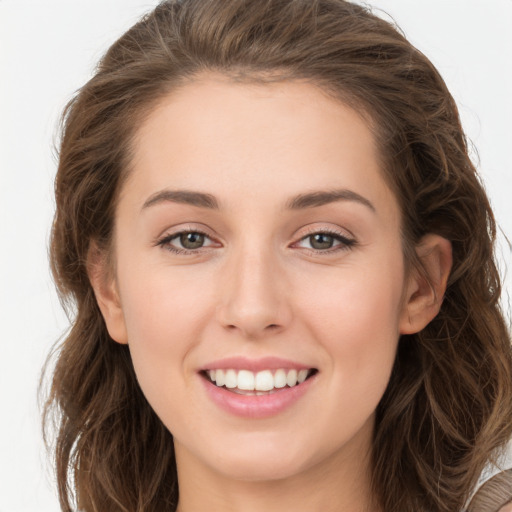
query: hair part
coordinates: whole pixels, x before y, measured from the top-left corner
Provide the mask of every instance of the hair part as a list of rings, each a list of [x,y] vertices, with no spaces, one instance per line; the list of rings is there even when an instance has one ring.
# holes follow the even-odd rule
[[[490,206],[469,155],[455,103],[435,67],[390,24],[362,7],[343,0],[172,0],[163,2],[115,42],[102,59],[94,76],[64,109],[59,164],[55,185],[56,209],[51,238],[51,266],[63,304],[72,308],[72,327],[60,347],[45,411],[46,422],[54,410],[61,418],[54,452],[62,511],[71,511],[74,500],[81,511],[145,511],[176,510],[178,491],[172,436],[150,407],[138,385],[127,346],[114,343],[109,337],[88,277],[91,246],[112,255],[116,202],[133,160],[133,142],[138,127],[160,100],[206,72],[218,72],[237,82],[268,84],[285,80],[306,80],[361,113],[374,131],[382,160],[383,172],[401,207],[405,262],[420,267],[414,248],[424,234],[437,233],[453,243],[454,266],[439,315],[421,333],[401,337],[390,382],[377,411],[372,458],[373,487],[381,507],[387,512],[451,512],[461,509],[490,457],[498,453],[512,434],[512,360],[510,338],[499,304],[500,280],[493,256],[496,227]]]

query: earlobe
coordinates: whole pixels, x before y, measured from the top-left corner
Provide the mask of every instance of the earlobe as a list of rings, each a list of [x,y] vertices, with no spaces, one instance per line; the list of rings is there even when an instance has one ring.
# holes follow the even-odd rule
[[[108,267],[108,259],[104,251],[100,250],[93,241],[88,252],[87,267],[88,276],[93,289],[98,305],[103,317],[110,336],[113,340],[121,344],[127,344],[128,342],[124,316],[115,279],[111,274]]]
[[[412,270],[406,290],[400,323],[400,334],[414,334],[423,329],[439,312],[445,292],[452,265],[452,250],[451,243],[446,239],[436,234],[428,234],[423,237],[416,248],[418,258],[422,266],[422,270],[416,269]]]

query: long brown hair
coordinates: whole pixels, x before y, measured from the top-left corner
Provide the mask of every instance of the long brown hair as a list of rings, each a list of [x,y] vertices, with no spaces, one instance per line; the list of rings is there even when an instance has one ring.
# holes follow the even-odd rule
[[[472,498],[468,506],[468,512],[486,512],[493,510],[500,512],[500,509],[507,504],[512,503],[512,468],[496,475],[485,482],[485,483]]]
[[[58,430],[54,450],[61,509],[70,512],[73,502],[83,511],[175,511],[178,491],[172,436],[151,409],[138,386],[127,347],[110,340],[87,275],[87,260],[92,241],[107,252],[112,240],[116,199],[129,168],[134,132],[157,100],[201,73],[210,70],[220,72],[234,80],[264,82],[300,79],[312,82],[336,98],[364,113],[379,145],[383,171],[401,206],[404,253],[408,264],[416,265],[414,246],[425,233],[438,233],[452,242],[454,265],[440,313],[421,333],[401,337],[391,380],[377,410],[373,449],[372,478],[375,494],[385,512],[453,512],[462,508],[486,463],[498,454],[512,434],[512,351],[509,334],[499,305],[500,281],[493,254],[496,228],[490,205],[470,158],[454,100],[434,66],[391,25],[362,7],[343,0],[170,0],[162,3],[120,38],[103,57],[94,76],[65,108],[56,189],[56,209],[51,242],[51,264],[57,288],[72,317],[71,329],[57,350],[52,385],[46,404],[45,422],[56,412]]]

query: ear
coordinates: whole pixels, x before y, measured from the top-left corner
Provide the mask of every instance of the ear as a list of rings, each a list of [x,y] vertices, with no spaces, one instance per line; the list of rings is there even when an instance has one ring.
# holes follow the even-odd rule
[[[111,338],[115,341],[121,344],[128,344],[125,322],[115,278],[109,266],[108,257],[104,251],[98,248],[96,243],[92,242],[88,252],[87,265],[87,270],[89,279],[94,291],[97,303],[104,319],[107,329]]]
[[[436,234],[428,234],[423,237],[416,248],[416,253],[423,267],[423,272],[417,269],[412,270],[407,286],[403,304],[402,314],[400,320],[400,334],[411,334],[416,333],[423,329],[439,312],[447,284],[452,265],[452,250],[451,243],[446,239]]]

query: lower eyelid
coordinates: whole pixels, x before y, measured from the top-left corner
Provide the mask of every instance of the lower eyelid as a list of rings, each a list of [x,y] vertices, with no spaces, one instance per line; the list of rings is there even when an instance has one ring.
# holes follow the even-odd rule
[[[160,243],[162,245],[170,245],[172,241],[179,240],[180,236],[184,234],[188,234],[192,233],[197,234],[204,236],[205,243],[207,240],[208,243],[196,249],[191,249],[175,247],[174,248],[179,251],[188,252],[196,252],[204,248],[208,248],[215,244],[215,241],[206,233],[199,230],[184,230],[169,235],[163,238]]]
[[[171,233],[155,241],[155,244],[172,251],[179,253],[196,253],[204,249],[210,248],[216,244],[215,240],[206,233],[200,230],[195,230],[189,229]],[[319,234],[328,235],[338,242],[335,246],[325,249],[319,249],[304,247],[304,249],[317,253],[324,253],[335,252],[339,250],[346,250],[357,244],[356,240],[343,234],[334,232],[317,230],[306,234],[292,245],[297,245],[306,240],[310,237]],[[171,245],[171,242],[179,238],[181,234],[196,233],[204,236],[209,243],[198,248],[194,249],[181,248]]]
[[[353,248],[356,242],[344,242],[340,241],[339,243],[331,247],[323,249],[316,249],[312,247],[298,247],[304,250],[316,254],[327,254],[332,253],[349,250]]]
[[[343,233],[334,232],[326,230],[316,230],[318,231],[313,231],[302,236],[298,241],[299,242],[307,239],[312,236],[321,234],[326,235],[331,237],[342,244],[348,245],[352,245],[356,243],[355,239]]]

